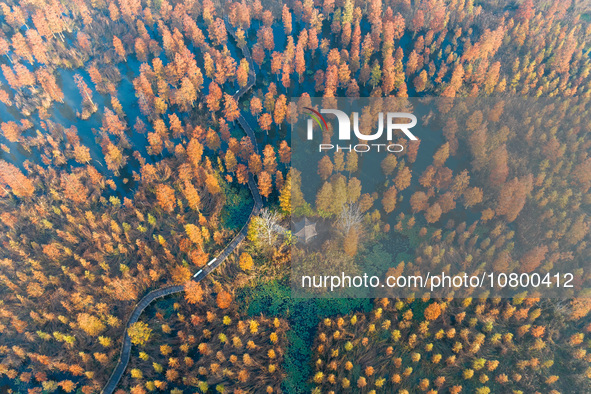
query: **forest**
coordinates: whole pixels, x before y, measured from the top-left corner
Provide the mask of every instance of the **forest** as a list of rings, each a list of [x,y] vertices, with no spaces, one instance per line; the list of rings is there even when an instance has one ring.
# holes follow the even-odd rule
[[[591,393],[591,316],[589,253],[591,164],[588,120],[591,91],[591,8],[586,2],[550,0],[297,0],[279,1],[145,0],[0,0],[0,391],[18,393],[101,393],[117,365],[126,336],[132,340],[131,356],[115,393],[341,393],[494,393]],[[328,153],[312,164],[319,188],[309,194],[306,173],[297,170],[291,125],[304,119],[303,107],[331,106],[340,99],[377,98],[369,114],[381,112],[383,99],[393,99],[411,110],[416,100],[439,103],[419,120],[442,125],[436,138],[394,141],[405,149],[374,164],[360,153]],[[290,277],[300,269],[291,261],[303,252],[305,264],[358,271],[371,268],[381,275],[416,274],[426,267],[467,272],[572,272],[575,286],[567,292],[524,291],[504,294],[481,292],[389,294],[337,299],[291,297]],[[306,217],[321,223],[347,223],[317,254],[308,253],[289,230],[291,221]],[[183,292],[153,301],[135,323],[126,326],[137,303],[151,291],[181,285]],[[247,226],[247,237],[213,272],[194,280]],[[259,194],[265,207],[250,217]],[[361,173],[372,171],[372,187]],[[334,132],[331,125],[322,137],[329,140]]]

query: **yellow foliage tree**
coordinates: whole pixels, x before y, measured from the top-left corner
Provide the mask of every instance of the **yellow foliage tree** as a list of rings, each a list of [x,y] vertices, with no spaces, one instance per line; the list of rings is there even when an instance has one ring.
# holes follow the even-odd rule
[[[202,247],[203,241],[202,235],[199,227],[192,224],[188,224],[186,225],[185,226],[185,231],[189,238],[192,242],[200,247]]]
[[[132,343],[136,345],[141,345],[145,344],[148,340],[151,334],[152,330],[147,323],[141,322],[136,322],[129,326],[127,333],[130,338]]]
[[[281,210],[285,214],[291,214],[291,173],[288,173],[286,180],[280,193],[279,200]]]
[[[239,265],[242,270],[247,271],[252,269],[254,264],[253,265],[253,260],[249,253],[243,252],[240,257],[239,261]]]
[[[80,328],[85,331],[88,335],[93,336],[98,336],[101,332],[105,330],[106,327],[98,318],[87,313],[82,313],[77,316],[77,321]]]

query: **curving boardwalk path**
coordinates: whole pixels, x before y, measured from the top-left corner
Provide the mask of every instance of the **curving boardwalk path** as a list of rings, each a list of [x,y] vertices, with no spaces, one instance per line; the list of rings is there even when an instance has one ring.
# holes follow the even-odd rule
[[[181,284],[177,286],[171,286],[155,290],[149,293],[138,302],[130,316],[126,326],[122,348],[117,366],[113,371],[107,383],[102,390],[102,394],[112,394],[115,390],[129,363],[132,345],[130,337],[127,333],[127,329],[131,324],[136,323],[143,312],[152,302],[159,298],[172,294],[182,292],[184,288]],[[263,207],[263,202],[253,175],[249,174],[248,186],[253,197],[254,205],[246,223],[234,238],[216,258],[209,262],[207,266],[197,272],[194,276],[194,280],[198,282],[203,279],[223,262],[247,236],[248,226],[253,216],[257,215]],[[249,75],[247,84],[232,96],[237,102],[255,83],[255,75],[253,62],[248,47],[245,46],[242,50],[243,56],[249,61]],[[258,147],[254,131],[244,117],[240,114],[238,121],[240,125],[251,140],[256,152],[258,152]],[[226,19],[226,24],[232,36],[236,39],[236,35]]]

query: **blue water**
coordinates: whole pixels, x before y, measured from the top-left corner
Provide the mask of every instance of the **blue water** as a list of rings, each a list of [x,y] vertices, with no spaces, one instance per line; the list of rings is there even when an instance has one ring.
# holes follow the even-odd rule
[[[75,126],[82,144],[89,148],[93,164],[97,170],[107,177],[113,179],[117,185],[117,190],[109,193],[120,196],[131,196],[137,186],[132,177],[133,171],[139,172],[141,166],[132,155],[135,150],[139,151],[148,163],[152,163],[171,153],[164,150],[163,154],[155,157],[148,154],[146,148],[148,144],[146,136],[147,132],[153,131],[151,123],[141,114],[132,81],[139,73],[141,62],[133,55],[129,55],[127,61],[117,64],[122,79],[117,85],[117,97],[123,108],[128,128],[126,135],[131,144],[131,148],[123,150],[128,160],[117,177],[107,169],[101,147],[98,142],[98,131],[101,127],[105,107],[111,109],[111,96],[100,94],[93,89],[94,85],[85,69],[58,69],[54,74],[56,81],[64,93],[64,103],[53,102],[49,110],[50,116],[49,121],[67,128]],[[19,166],[22,171],[24,161],[28,160],[43,165],[40,159],[40,153],[35,147],[29,152],[21,147],[21,143],[11,143],[0,134],[0,141],[10,149],[10,153],[0,150],[0,158]],[[88,86],[93,90],[92,99],[99,109],[86,120],[79,119],[75,114],[82,111],[82,97],[74,81],[75,73],[80,74]],[[9,108],[0,102],[0,122],[14,121],[18,122],[25,117],[13,106]],[[38,129],[44,135],[50,132],[42,127],[37,111],[27,118],[33,123],[34,127],[23,133],[23,137],[35,136]],[[183,124],[187,124],[190,114],[176,112],[174,106],[169,106],[167,113],[163,114],[162,118],[168,126],[168,116],[174,112],[178,115]],[[204,73],[203,56],[200,50],[189,43],[186,47],[194,53],[197,63]],[[228,49],[238,64],[242,56],[229,35]],[[146,134],[139,134],[132,129],[138,117],[146,124]],[[232,94],[237,87],[236,82],[228,81],[221,89]],[[237,124],[230,124],[231,131],[239,140],[244,134]],[[0,72],[0,82],[13,96],[14,92],[10,89],[4,77]],[[204,74],[204,88],[202,94],[207,94],[207,88],[211,80]],[[73,160],[68,160],[68,166],[73,168],[81,166]],[[37,64],[31,65],[24,63],[31,71],[43,65]],[[165,66],[168,62],[163,52],[160,56]],[[9,65],[7,57],[3,57],[0,61]],[[155,35],[153,30],[148,29],[150,36]],[[149,56],[148,62],[150,65],[154,56]],[[176,145],[180,140],[171,138]],[[114,144],[118,143],[110,136]]]

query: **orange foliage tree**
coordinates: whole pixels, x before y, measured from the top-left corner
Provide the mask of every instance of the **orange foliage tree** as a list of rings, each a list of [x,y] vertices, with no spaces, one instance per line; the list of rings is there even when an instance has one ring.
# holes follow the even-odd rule
[[[29,197],[33,195],[35,188],[31,180],[30,180],[15,166],[0,159],[0,188],[7,195],[10,189],[17,197]]]
[[[172,212],[176,205],[176,200],[175,193],[174,189],[169,186],[164,184],[161,184],[156,187],[156,196],[159,204],[164,210],[168,212]]]
[[[231,305],[232,301],[232,295],[228,292],[224,290],[222,290],[217,294],[216,299],[217,306],[222,309],[226,309],[227,308]]]

